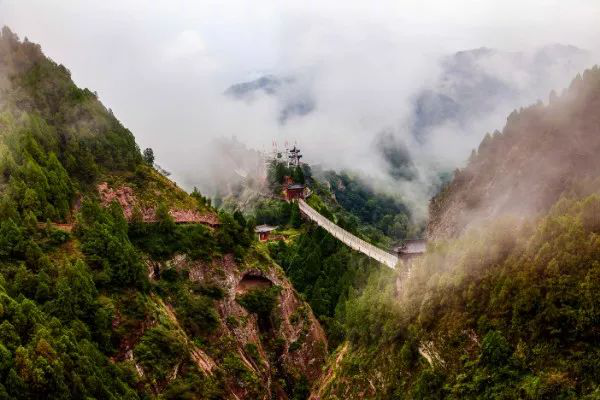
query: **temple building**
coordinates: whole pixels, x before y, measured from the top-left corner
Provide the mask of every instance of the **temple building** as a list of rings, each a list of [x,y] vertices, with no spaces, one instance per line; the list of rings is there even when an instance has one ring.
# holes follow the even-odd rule
[[[296,184],[294,183],[284,188],[285,199],[288,201],[291,201],[299,199],[304,199],[305,197],[305,186],[302,184]]]
[[[306,189],[305,185],[299,183],[295,183],[291,177],[287,176],[284,179],[283,187],[283,191],[285,200],[289,202],[294,200],[301,199],[305,199],[305,193]]]
[[[277,227],[266,225],[260,225],[255,227],[255,231],[258,235],[259,242],[260,241],[268,241],[270,237],[270,233],[274,230],[278,228]]]

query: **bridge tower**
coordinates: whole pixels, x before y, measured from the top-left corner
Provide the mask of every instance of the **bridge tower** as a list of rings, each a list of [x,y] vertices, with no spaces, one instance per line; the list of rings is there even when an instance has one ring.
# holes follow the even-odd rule
[[[298,145],[294,144],[293,148],[288,151],[288,166],[294,165],[293,166],[299,167],[301,163],[301,158],[303,157],[300,150],[297,146]]]

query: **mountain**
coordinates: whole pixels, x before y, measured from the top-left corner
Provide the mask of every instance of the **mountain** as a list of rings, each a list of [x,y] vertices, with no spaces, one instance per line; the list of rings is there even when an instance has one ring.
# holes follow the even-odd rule
[[[591,64],[591,53],[573,46],[555,44],[524,52],[509,52],[496,49],[482,48],[462,51],[443,57],[440,62],[438,75],[431,83],[427,83],[411,96],[405,131],[398,132],[388,129],[378,133],[375,141],[377,151],[387,167],[389,176],[398,182],[424,180],[422,184],[432,196],[440,189],[437,175],[446,175],[456,166],[460,165],[460,157],[464,157],[482,139],[481,130],[501,124],[504,116],[513,109],[523,104],[529,104],[546,97],[553,88],[567,86],[568,79]],[[435,177],[421,178],[419,171],[430,171]],[[439,143],[452,143],[452,151],[439,147]]]
[[[449,174],[482,138],[486,129],[498,126],[503,123],[503,119],[513,108],[545,98],[552,89],[564,87],[575,74],[592,64],[592,55],[587,51],[570,45],[550,44],[539,48],[521,51],[508,51],[490,48],[469,49],[440,57],[436,66],[436,73],[422,78],[423,84],[412,93],[400,93],[398,101],[407,103],[405,115],[390,116],[390,120],[396,120],[403,129],[395,129],[385,125],[363,134],[373,138],[372,146],[387,171],[390,181],[418,183],[420,190],[432,195],[436,193],[444,175]],[[248,107],[256,107],[263,97],[274,101],[279,124],[292,124],[300,121],[303,117],[319,112],[319,96],[318,79],[313,80],[302,74],[276,76],[266,75],[254,80],[233,85],[225,91],[226,95]],[[451,143],[452,153],[439,143]],[[359,117],[361,109],[350,111]]]
[[[597,178],[597,171],[600,166],[596,155],[600,148],[600,119],[597,112],[600,106],[597,83],[597,67],[577,76],[563,96],[551,93],[548,106],[538,104],[510,113],[504,131],[485,136],[478,149],[472,155],[466,168],[456,172],[454,180],[430,203],[430,237],[445,236],[459,233],[466,227],[508,213],[518,216],[527,216],[538,213],[543,213],[568,190],[576,190],[579,183]]]
[[[591,57],[589,52],[570,45],[551,44],[530,51],[512,52],[488,48],[464,50],[444,57],[440,61],[438,77],[429,85],[423,87],[412,96],[412,109],[409,117],[412,135],[423,143],[431,131],[447,124],[452,124],[464,129],[477,120],[488,118],[492,115],[546,96],[557,82],[562,82],[589,65]],[[262,94],[273,97],[280,103],[280,121],[285,122],[291,116],[301,117],[315,110],[316,100],[307,80],[299,77],[281,77],[273,75],[265,75],[255,80],[234,84],[225,91],[226,96],[251,103]]]
[[[251,103],[258,98],[261,94],[276,98],[279,105],[279,113],[278,120],[280,124],[284,124],[289,120],[295,117],[301,117],[310,113],[315,109],[316,105],[314,98],[311,96],[305,82],[293,77],[287,77],[283,78],[272,75],[265,75],[255,80],[234,84],[227,89],[224,93],[225,95],[238,100],[242,100]]]
[[[326,336],[311,310],[261,244],[254,237],[253,227],[241,214],[218,211],[198,191],[188,194],[152,167],[153,151],[140,152],[134,137],[100,101],[94,92],[76,87],[67,68],[45,57],[39,46],[3,28],[0,38],[0,349],[0,397],[13,399],[58,398],[138,399],[303,398],[319,375],[328,350]]]
[[[543,47],[531,52],[509,52],[486,48],[462,51],[446,57],[441,61],[441,71],[436,83],[431,88],[425,88],[417,94],[414,102],[413,121],[414,135],[424,141],[423,135],[427,135],[430,130],[448,123],[452,123],[462,127],[487,115],[502,111],[507,107],[514,107],[525,102],[532,102],[550,92],[553,84],[573,75],[587,65],[591,56],[587,52],[572,46],[556,44]]]
[[[231,202],[239,195],[253,204],[244,214],[234,205],[228,213],[196,190],[188,194],[154,168],[151,148],[141,153],[133,136],[101,102],[93,91],[76,87],[67,68],[46,58],[38,46],[4,28],[0,37],[0,355],[0,397],[14,399],[46,398],[275,399],[363,399],[598,398],[600,301],[600,171],[597,159],[599,130],[600,70],[596,67],[577,77],[566,92],[511,114],[503,131],[486,136],[467,164],[431,202],[427,254],[392,270],[345,246],[322,229],[302,219],[297,204],[284,202],[280,195],[285,176],[310,185],[310,205],[332,221],[364,239],[379,244],[419,232],[410,225],[410,212],[399,199],[377,195],[359,178],[347,173],[322,172],[313,176],[310,167],[291,168],[282,162],[272,162],[264,182],[248,182],[252,170],[258,167],[261,155],[240,145],[226,146],[233,161],[227,163],[245,186],[243,190],[230,189]],[[253,230],[257,222],[280,225],[273,242],[257,242]],[[552,63],[555,53],[548,50],[536,58],[542,64]],[[400,158],[395,163],[407,177],[413,169]],[[286,84],[264,83],[278,94]]]
[[[600,354],[599,309],[600,271],[598,267],[600,258],[600,174],[596,154],[599,146],[600,68],[594,67],[574,79],[568,90],[559,96],[552,94],[548,105],[539,104],[511,113],[503,131],[485,138],[464,169],[456,171],[454,179],[431,203],[430,241],[425,256],[394,271],[384,269],[370,275],[367,285],[347,302],[340,311],[347,338],[329,358],[327,369],[311,392],[311,398],[462,399],[503,398],[538,399],[592,399],[597,397],[600,382],[596,360]]]

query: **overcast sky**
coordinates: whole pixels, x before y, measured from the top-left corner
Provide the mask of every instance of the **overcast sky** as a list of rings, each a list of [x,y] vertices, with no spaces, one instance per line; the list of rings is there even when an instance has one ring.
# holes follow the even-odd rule
[[[552,43],[570,44],[595,52],[600,44],[600,2],[596,0],[412,1],[269,1],[81,0],[63,1],[41,0],[0,0],[0,25],[7,25],[18,34],[40,44],[47,55],[70,69],[77,84],[97,91],[102,101],[136,136],[141,147],[153,146],[159,162],[174,173],[174,177],[187,186],[197,183],[194,177],[205,169],[206,147],[210,137],[233,136],[259,149],[270,147],[272,139],[300,141],[309,160],[347,168],[362,159],[370,169],[377,169],[377,161],[370,158],[370,135],[391,125],[402,130],[402,118],[407,112],[410,96],[420,87],[435,79],[440,55],[483,46],[507,50],[524,50]],[[305,120],[282,127],[275,122],[276,105],[268,97],[252,107],[223,98],[222,92],[231,84],[256,77],[264,73],[288,74],[299,73],[313,77],[319,112]],[[451,152],[454,141],[442,145]],[[458,144],[461,158],[464,145]]]

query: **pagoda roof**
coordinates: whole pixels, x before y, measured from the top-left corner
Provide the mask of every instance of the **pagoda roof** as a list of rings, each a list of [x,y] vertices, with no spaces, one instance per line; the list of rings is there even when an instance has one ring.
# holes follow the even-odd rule
[[[288,186],[287,189],[304,189],[304,185],[302,184],[292,184]]]
[[[270,232],[278,228],[277,226],[264,225],[260,225],[255,227],[255,232],[258,233],[263,233]]]

